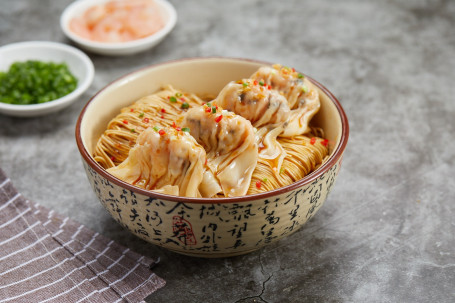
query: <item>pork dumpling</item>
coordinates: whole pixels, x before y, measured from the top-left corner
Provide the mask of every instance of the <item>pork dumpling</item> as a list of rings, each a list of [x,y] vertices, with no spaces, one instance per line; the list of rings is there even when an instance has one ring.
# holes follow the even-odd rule
[[[254,127],[258,128],[264,125],[282,123],[288,120],[290,115],[290,110],[287,99],[276,91],[271,89],[271,86],[267,86],[264,82],[259,82],[256,80],[244,79],[236,82],[231,82],[224,87],[215,100],[216,104],[227,110],[231,111],[249,120]]]
[[[218,105],[226,109],[234,112],[249,120],[253,126],[259,129],[256,135],[256,140],[259,146],[259,157],[268,161],[271,167],[276,170],[279,170],[286,154],[284,150],[277,140],[277,137],[284,131],[284,124],[289,120],[291,112],[287,99],[276,90],[272,90],[270,85],[265,84],[264,82],[250,79],[244,79],[236,82],[231,82],[225,86],[214,101]]]
[[[252,174],[257,164],[258,152],[257,146],[255,142],[254,129],[250,122],[244,118],[240,116],[216,106],[210,107],[206,105],[204,106],[190,109],[182,118],[180,122],[182,127],[186,127],[190,129],[190,134],[195,138],[197,142],[203,146],[207,155],[207,166],[221,186],[223,194],[227,197],[246,195],[250,183]]]
[[[188,197],[200,197],[198,187],[202,181],[204,172],[204,165],[206,161],[206,153],[203,147],[187,132],[168,127],[159,129],[149,127],[142,132],[137,138],[135,146],[130,150],[127,158],[118,166],[107,169],[107,171],[116,177],[124,181],[144,189],[157,191],[157,192]]]
[[[290,118],[283,132],[279,136],[286,137],[291,137],[297,135],[304,134],[310,131],[308,124],[311,119],[318,111],[320,107],[320,101],[318,92],[313,84],[301,74],[290,68],[279,65],[275,65],[272,67],[265,66],[258,69],[251,77],[253,80],[262,81],[265,85],[270,85],[272,89],[276,90],[286,98],[291,109]]]

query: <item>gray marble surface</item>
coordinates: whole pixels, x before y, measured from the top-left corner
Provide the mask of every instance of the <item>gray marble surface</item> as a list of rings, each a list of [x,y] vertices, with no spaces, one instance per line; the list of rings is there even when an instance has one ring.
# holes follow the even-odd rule
[[[455,1],[394,0],[374,1],[259,1],[197,1],[171,0],[178,12],[178,23],[171,35],[154,49],[129,57],[107,57],[89,54],[96,68],[95,80],[88,92],[66,110],[40,118],[20,119],[0,115],[0,166],[25,196],[74,219],[97,231],[141,253],[162,258],[155,272],[168,281],[166,286],[148,298],[148,302],[455,302],[455,297],[455,59]],[[151,245],[129,234],[113,221],[95,197],[85,176],[74,138],[75,122],[83,106],[94,93],[111,81],[127,73],[148,65],[174,59],[201,56],[222,56],[251,58],[292,66],[321,82],[339,98],[349,118],[351,133],[339,178],[325,204],[315,217],[296,233],[259,251],[240,257],[207,260],[182,256]],[[26,40],[49,40],[71,44],[63,35],[59,27],[59,15],[70,0],[0,0],[0,45]]]

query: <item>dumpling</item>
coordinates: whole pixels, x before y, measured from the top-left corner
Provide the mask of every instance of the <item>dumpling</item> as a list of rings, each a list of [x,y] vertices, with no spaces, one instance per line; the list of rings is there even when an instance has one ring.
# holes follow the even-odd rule
[[[259,147],[259,157],[267,160],[272,168],[279,170],[286,153],[280,144],[278,143],[277,138],[284,130],[284,125],[289,120],[291,112],[287,99],[276,90],[272,90],[270,85],[265,84],[264,82],[250,79],[244,79],[236,82],[231,82],[225,86],[213,102],[228,110],[232,111],[250,121],[254,127],[259,128],[256,134],[256,140]]]
[[[310,131],[308,124],[312,117],[316,114],[320,107],[320,101],[318,92],[313,84],[301,74],[290,68],[279,65],[275,65],[272,67],[265,66],[258,69],[250,78],[256,80],[261,81],[266,85],[270,85],[272,89],[279,91],[287,100],[291,111],[290,118],[283,132],[279,136],[290,137],[297,135],[304,134]]]
[[[265,125],[270,124],[282,123],[288,120],[290,115],[290,110],[287,99],[276,91],[271,89],[271,86],[268,86],[263,83],[256,80],[246,79],[235,82],[231,82],[223,88],[214,101],[218,105],[225,109],[233,112],[249,120],[254,127],[258,128]]]
[[[204,180],[217,180],[221,186],[223,194],[227,197],[246,195],[250,183],[252,174],[257,164],[258,150],[255,140],[254,129],[250,122],[244,118],[240,116],[216,106],[205,106],[190,109],[179,121],[182,127],[189,127],[190,133],[205,150],[207,155],[207,165],[210,171],[213,175],[208,174]],[[202,187],[200,192],[205,192]]]
[[[159,129],[149,127],[142,132],[138,137],[135,146],[130,150],[127,159],[117,166],[107,169],[109,173],[122,180],[144,189],[152,190],[167,194],[189,197],[199,197],[200,195],[198,188],[202,181],[204,176],[204,165],[206,161],[206,153],[204,149],[189,133],[169,127]]]

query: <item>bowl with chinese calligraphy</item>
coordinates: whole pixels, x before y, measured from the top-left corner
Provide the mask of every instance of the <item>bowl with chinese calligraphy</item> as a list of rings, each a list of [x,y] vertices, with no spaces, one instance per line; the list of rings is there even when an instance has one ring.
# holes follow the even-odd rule
[[[90,99],[80,114],[76,126],[76,141],[88,179],[97,198],[116,221],[135,235],[151,243],[181,254],[200,257],[225,257],[245,254],[259,249],[292,234],[313,217],[325,201],[338,175],[349,134],[348,120],[339,101],[322,85],[313,79],[302,74],[297,74],[309,80],[319,96],[320,108],[311,121],[311,127],[323,131],[328,154],[316,169],[295,182],[272,190],[239,196],[202,198],[176,196],[138,187],[111,175],[94,157],[98,140],[105,131],[108,124],[120,111],[142,97],[152,94],[168,83],[184,91],[200,95],[216,96],[227,83],[249,77],[262,66],[273,66],[269,63],[247,59],[210,57],[208,58],[189,58],[152,65],[126,75],[107,85]],[[314,138],[310,138],[307,144],[314,144]]]

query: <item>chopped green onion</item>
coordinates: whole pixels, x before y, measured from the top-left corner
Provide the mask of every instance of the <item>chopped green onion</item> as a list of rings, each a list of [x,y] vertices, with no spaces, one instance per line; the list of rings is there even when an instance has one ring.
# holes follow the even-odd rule
[[[259,81],[259,84],[260,86],[264,86],[264,82],[263,81]]]
[[[182,131],[186,132],[190,132],[190,128],[186,127],[184,127],[183,129],[182,127]]]
[[[32,104],[43,103],[57,99],[70,93],[76,89],[78,81],[70,71],[66,63],[45,62],[34,60],[19,62],[14,62],[6,72],[0,72],[0,102],[14,104]]]
[[[249,84],[245,82],[243,83],[243,87],[247,87]]]
[[[304,93],[307,93],[309,90],[307,86],[306,85],[302,85],[301,88]]]
[[[303,74],[299,73],[298,76],[298,78],[304,78]]]
[[[183,104],[182,102],[181,108],[184,109],[188,109],[189,107],[189,103],[185,102]]]
[[[144,115],[144,113],[142,113],[138,115],[140,116],[138,117],[142,118]]]
[[[177,101],[176,97],[172,96],[169,98],[170,102],[174,102],[173,103],[177,102]]]
[[[217,108],[214,106],[212,106],[212,113],[216,113]]]
[[[182,93],[179,93],[179,92],[174,95],[177,97],[181,97],[182,95]]]
[[[152,128],[156,131],[159,131],[159,128],[156,126]]]

